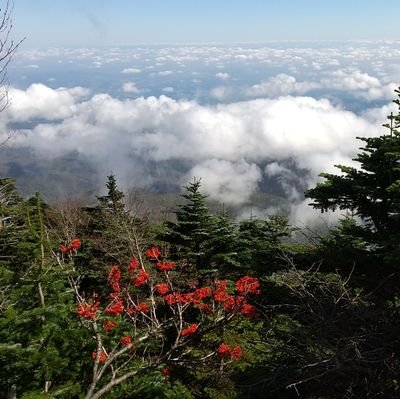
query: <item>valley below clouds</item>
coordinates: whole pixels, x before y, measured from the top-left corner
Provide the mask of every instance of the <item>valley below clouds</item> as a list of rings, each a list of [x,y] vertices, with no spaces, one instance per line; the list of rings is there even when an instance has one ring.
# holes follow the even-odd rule
[[[104,181],[106,175],[113,171],[124,189],[134,186],[153,191],[176,191],[195,177],[201,178],[203,191],[212,199],[236,206],[248,203],[251,193],[259,191],[269,192],[286,198],[291,204],[291,221],[304,222],[313,215],[303,197],[304,190],[316,184],[320,171],[335,172],[334,164],[356,165],[352,161],[360,144],[356,136],[373,136],[383,131],[387,114],[396,109],[391,100],[400,77],[400,70],[395,66],[400,56],[400,42],[333,43],[280,43],[261,45],[220,46],[216,45],[182,46],[115,47],[111,49],[66,49],[26,50],[19,55],[10,74],[13,85],[9,88],[10,106],[1,114],[1,132],[15,132],[3,151],[26,151],[43,162],[51,162],[67,155],[85,161],[96,175],[93,184]],[[6,155],[0,166],[5,172],[11,169]],[[86,71],[79,79],[75,77],[75,68]],[[28,62],[38,67],[26,68]]]

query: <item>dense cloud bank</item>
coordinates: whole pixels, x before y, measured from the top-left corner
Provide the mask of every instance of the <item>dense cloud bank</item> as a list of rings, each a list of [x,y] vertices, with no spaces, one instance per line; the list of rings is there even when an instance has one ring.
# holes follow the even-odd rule
[[[33,84],[25,90],[10,89],[11,105],[2,115],[2,132],[11,126],[18,126],[17,133],[9,145],[16,147],[30,147],[42,157],[54,158],[73,151],[91,160],[103,177],[112,170],[125,187],[132,185],[148,187],[165,173],[165,165],[169,165],[178,184],[184,184],[195,176],[203,178],[203,190],[213,198],[235,205],[246,202],[251,192],[258,190],[261,182],[275,177],[290,200],[297,206],[293,208],[293,218],[305,217],[301,193],[297,187],[309,187],[317,182],[317,175],[322,171],[334,171],[333,164],[350,164],[359,144],[354,136],[371,136],[381,132],[382,114],[392,108],[370,110],[360,116],[336,106],[327,100],[301,96],[285,96],[273,99],[257,99],[218,105],[201,105],[195,101],[172,99],[166,96],[120,100],[105,94],[92,95],[83,87],[52,89],[42,84]],[[300,176],[295,170],[303,171]]]

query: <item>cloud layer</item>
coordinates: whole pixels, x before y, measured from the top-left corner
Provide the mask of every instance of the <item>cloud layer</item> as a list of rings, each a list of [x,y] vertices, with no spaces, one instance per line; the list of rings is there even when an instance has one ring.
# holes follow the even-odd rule
[[[317,175],[322,171],[334,171],[333,165],[339,163],[350,164],[359,146],[354,136],[370,136],[379,133],[382,113],[377,109],[361,116],[333,105],[329,100],[300,96],[285,96],[274,99],[258,99],[226,104],[202,105],[194,101],[182,100],[178,101],[166,96],[120,100],[106,94],[89,95],[88,91],[82,87],[53,89],[41,84],[35,84],[24,90],[11,89],[12,103],[2,117],[3,129],[17,123],[24,125],[10,145],[31,148],[43,157],[57,157],[73,150],[92,161],[101,175],[114,171],[125,186],[133,185],[147,187],[157,180],[167,179],[166,171],[176,179],[175,184],[185,184],[195,176],[203,179],[203,190],[210,196],[226,203],[235,205],[246,202],[252,192],[257,190],[261,182],[275,177],[289,198],[301,206],[302,196],[299,187],[309,187],[317,182]],[[296,84],[289,79],[288,84]],[[358,88],[361,83],[354,83]]]

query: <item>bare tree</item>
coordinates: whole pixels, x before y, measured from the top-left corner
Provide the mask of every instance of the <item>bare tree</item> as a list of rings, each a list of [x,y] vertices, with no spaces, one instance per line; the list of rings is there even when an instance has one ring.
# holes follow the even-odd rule
[[[7,79],[7,73],[8,67],[17,49],[26,38],[16,41],[10,37],[13,26],[12,15],[14,4],[12,0],[5,0],[0,9],[0,112],[4,111],[10,103],[9,92],[9,82]],[[2,142],[0,142],[0,146],[4,145],[9,140],[13,133],[8,132]]]

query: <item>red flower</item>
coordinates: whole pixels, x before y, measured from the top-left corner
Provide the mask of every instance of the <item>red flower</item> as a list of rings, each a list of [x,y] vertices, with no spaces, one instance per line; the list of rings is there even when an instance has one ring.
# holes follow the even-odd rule
[[[78,306],[76,310],[78,314],[82,316],[86,319],[94,319],[99,308],[100,304],[100,302],[95,302],[94,304],[90,304],[84,303]]]
[[[227,281],[225,280],[217,280],[216,283],[216,291],[225,291],[227,287]]]
[[[182,330],[181,335],[183,337],[194,334],[197,330],[199,326],[198,324],[191,324],[190,326],[185,329]]]
[[[118,265],[116,264],[112,266],[112,267],[109,274],[109,284],[112,290],[113,289],[115,291],[119,291],[121,287],[120,286],[121,275],[121,271]]]
[[[122,336],[120,340],[120,342],[123,346],[127,346],[131,344],[132,340],[130,336]]]
[[[244,304],[241,309],[240,313],[244,316],[248,318],[253,318],[257,317],[257,310],[255,306],[248,304]]]
[[[100,363],[104,363],[107,357],[107,355],[104,351],[100,351],[102,352],[99,352],[99,359],[98,359]],[[95,351],[93,352],[92,353],[92,359],[95,360],[96,360],[97,356],[97,352]]]
[[[237,344],[231,351],[231,356],[232,360],[239,360],[241,358],[242,354],[242,350],[239,345],[238,347]]]
[[[133,273],[136,269],[139,264],[139,262],[137,258],[135,257],[133,257],[128,267],[128,271],[129,273]]]
[[[212,292],[210,287],[204,287],[198,289],[193,292],[192,297],[194,303],[198,303],[205,298],[210,296]]]
[[[177,292],[175,296],[177,302],[181,303],[182,304],[186,304],[192,301],[192,295],[191,293],[187,293],[181,294],[183,293]]]
[[[227,282],[226,280],[217,280],[216,283],[216,289],[214,293],[214,300],[217,302],[224,302],[228,300],[231,296],[227,293],[226,294]]]
[[[107,320],[103,322],[103,327],[104,331],[108,332],[112,332],[117,325],[117,321]]]
[[[122,313],[124,309],[124,306],[122,301],[120,300],[116,301],[116,302],[109,304],[105,310],[106,313],[114,315],[118,315]]]
[[[119,292],[112,292],[112,294],[111,292],[109,296],[110,298],[110,299],[114,300],[118,298],[119,298],[120,294]]]
[[[69,250],[75,249],[79,249],[81,245],[81,243],[80,239],[76,238],[78,239],[74,239],[71,244],[69,248],[71,249]]]
[[[218,354],[223,358],[228,357],[231,355],[231,350],[229,346],[225,343],[221,343],[217,350]]]
[[[229,296],[229,294],[223,303],[224,307],[224,309],[228,312],[233,312],[235,308],[235,298],[233,296]]]
[[[158,258],[161,254],[160,250],[156,247],[152,247],[146,251],[146,255],[149,259],[154,260],[158,259]]]
[[[166,262],[166,260],[162,260],[161,262],[157,262],[156,267],[157,267],[159,271],[164,271],[166,272],[172,270],[175,266],[175,262]]]
[[[259,279],[248,276],[244,276],[236,282],[236,286],[237,290],[238,291],[243,294],[251,293],[252,294],[260,294],[261,291],[259,290],[260,284]]]
[[[230,348],[228,344],[224,343],[221,343],[217,350],[218,354],[223,358],[225,358],[229,357],[233,360],[237,360],[241,358],[242,354],[242,350],[239,345],[234,346],[236,347]]]
[[[133,279],[134,286],[137,287],[144,285],[147,281],[150,274],[141,269],[140,269],[136,278]]]
[[[167,367],[166,367],[161,370],[161,374],[165,377],[168,377],[170,373],[170,369]]]
[[[149,311],[149,306],[144,302],[140,302],[136,307],[135,309],[137,312],[148,313]]]
[[[169,290],[169,287],[167,283],[158,283],[160,284],[156,284],[155,287],[156,292],[161,295],[165,295]]]
[[[228,298],[231,298],[231,295],[223,291],[216,291],[214,294],[214,300],[217,302],[224,302],[230,299]]]
[[[61,244],[59,247],[60,252],[64,253],[64,254],[68,252],[69,251],[69,247],[65,247],[65,246]]]
[[[65,254],[69,252],[76,252],[76,251],[79,247],[80,249],[81,243],[80,239],[73,239],[70,245],[68,246],[66,246],[62,244],[59,246],[59,250],[63,253]]]
[[[176,299],[174,294],[171,293],[164,296],[164,298],[165,302],[169,305],[172,305],[176,303]]]

